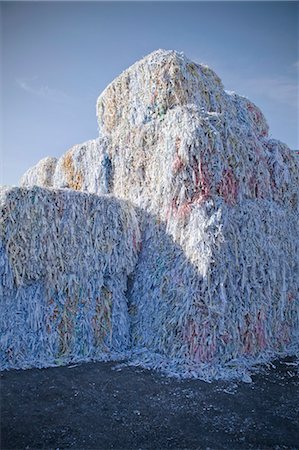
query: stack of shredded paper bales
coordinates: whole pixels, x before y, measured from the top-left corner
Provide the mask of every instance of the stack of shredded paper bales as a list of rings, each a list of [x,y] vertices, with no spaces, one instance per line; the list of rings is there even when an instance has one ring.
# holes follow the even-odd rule
[[[130,229],[131,242],[118,244],[114,263],[124,278],[121,282],[109,271],[111,282],[125,286],[129,271],[129,288],[126,292],[127,317],[120,323],[114,323],[115,335],[130,336],[131,363],[160,369],[168,374],[197,377],[208,380],[243,375],[247,368],[281,354],[298,352],[298,237],[299,165],[287,146],[268,137],[268,125],[260,110],[246,98],[225,91],[220,79],[210,68],[192,62],[181,53],[159,50],[133,65],[110,84],[97,100],[99,138],[71,148],[57,163],[42,162],[25,174],[21,184],[48,186],[51,179],[53,189],[66,188],[98,194],[98,202],[112,202],[110,195],[134,205],[141,233],[141,247],[138,242],[138,227],[134,219]],[[17,342],[26,337],[32,326],[28,318],[17,331],[10,330]],[[89,276],[79,255],[76,260],[84,291]],[[33,259],[47,244],[39,239],[40,251],[32,234],[29,238]],[[71,190],[54,191],[56,196],[73,196],[73,202],[77,201],[76,194]],[[128,347],[127,338],[118,341],[120,352]],[[11,284],[8,302],[13,302],[16,286]],[[110,217],[104,217],[98,227],[110,226]],[[16,208],[23,211],[23,202],[16,197]],[[64,285],[59,278],[57,296]],[[35,366],[35,356],[31,355],[30,364]],[[48,351],[48,345],[44,341],[40,345]],[[102,249],[98,246],[99,257],[103,258]],[[32,263],[27,259],[24,271]],[[72,320],[75,325],[78,320],[75,313]],[[138,261],[132,268],[139,248]],[[16,223],[9,226],[16,233]],[[60,252],[58,243],[53,252]],[[125,256],[122,249],[123,244],[127,248]],[[17,318],[15,309],[9,313]],[[85,213],[86,220],[93,215]]]

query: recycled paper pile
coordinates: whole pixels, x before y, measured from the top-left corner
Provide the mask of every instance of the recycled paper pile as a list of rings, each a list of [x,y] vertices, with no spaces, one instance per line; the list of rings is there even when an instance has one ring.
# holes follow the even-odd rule
[[[135,267],[132,266],[138,245],[138,231],[135,222],[130,233],[132,242],[126,241],[131,277],[127,280],[128,273],[122,249],[117,247],[114,263],[124,278],[121,284],[125,286],[128,280],[124,315],[128,318],[121,323],[109,322],[124,336],[130,335],[131,363],[160,369],[169,374],[209,379],[243,375],[247,368],[281,354],[298,352],[298,228],[299,170],[298,163],[286,145],[268,137],[268,125],[260,110],[246,98],[225,91],[219,78],[209,67],[190,62],[182,53],[158,50],[134,65],[110,84],[97,100],[99,137],[71,149],[56,162],[48,159],[28,171],[22,179],[22,185],[52,185],[56,194],[73,196],[72,204],[77,201],[75,192],[68,190],[56,191],[58,187],[104,195],[109,194],[135,206],[141,232],[141,247]],[[91,247],[93,258],[102,258],[103,249]],[[30,323],[25,322],[16,339],[30,331]],[[20,190],[15,199],[19,209],[23,210]],[[36,243],[31,236],[32,257],[37,253]],[[76,324],[79,309],[75,306],[72,320]],[[123,348],[118,340],[120,352],[128,348],[126,339]],[[62,287],[56,283],[56,296]],[[33,355],[29,364],[36,365]],[[41,239],[38,244],[43,248],[45,244]],[[81,262],[78,256],[77,263],[80,271]]]

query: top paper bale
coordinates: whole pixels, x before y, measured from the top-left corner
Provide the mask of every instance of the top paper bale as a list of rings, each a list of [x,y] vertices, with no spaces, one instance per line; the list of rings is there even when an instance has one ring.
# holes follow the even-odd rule
[[[177,106],[184,106],[190,104],[195,105],[204,111],[219,113],[225,112],[235,117],[239,113],[234,100],[242,101],[245,112],[242,111],[243,119],[254,128],[256,133],[263,136],[268,135],[268,125],[261,111],[250,101],[242,97],[225,92],[221,81],[217,74],[207,66],[193,62],[183,54],[175,51],[157,50],[136,63],[126,70],[109,85],[98,98],[97,105],[97,115],[100,133],[109,134],[116,131],[116,128],[138,127],[149,122],[153,119],[161,117],[169,110]]]

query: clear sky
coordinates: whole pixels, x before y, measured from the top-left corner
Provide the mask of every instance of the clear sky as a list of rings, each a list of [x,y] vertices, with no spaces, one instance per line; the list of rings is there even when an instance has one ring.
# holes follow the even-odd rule
[[[299,39],[298,30],[299,2],[74,2],[1,2],[1,92],[2,96],[1,147],[2,183],[17,184],[22,173],[45,156],[59,156],[73,145],[98,136],[95,112],[96,98],[109,82],[130,65],[152,51],[161,48],[182,51],[193,60],[207,64],[213,68],[221,78],[226,88],[247,96],[261,108],[269,122],[271,135],[285,142],[293,149],[298,149],[298,74],[299,64],[298,45]]]

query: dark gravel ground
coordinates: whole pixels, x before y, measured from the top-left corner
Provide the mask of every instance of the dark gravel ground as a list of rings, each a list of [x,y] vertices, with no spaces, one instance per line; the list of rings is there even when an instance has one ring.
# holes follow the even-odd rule
[[[234,382],[215,382],[210,384],[195,380],[180,380],[166,378],[154,372],[130,367],[119,368],[117,363],[89,363],[76,366],[3,372],[1,376],[1,449],[112,449],[294,449],[299,448],[299,433],[298,420],[299,416],[298,379],[297,368],[292,358],[274,362],[276,367],[264,369],[262,373],[254,375],[252,383]]]

